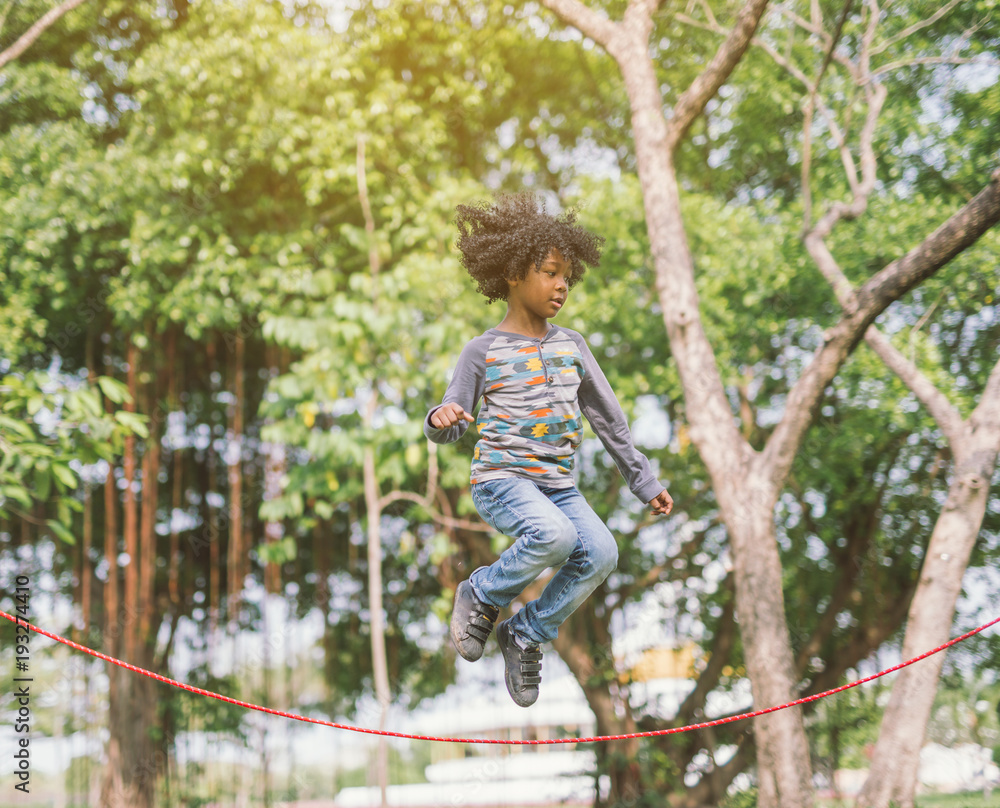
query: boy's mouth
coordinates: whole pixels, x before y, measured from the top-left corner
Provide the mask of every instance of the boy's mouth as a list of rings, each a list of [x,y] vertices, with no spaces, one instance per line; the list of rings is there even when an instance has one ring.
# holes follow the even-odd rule
[[[565,298],[553,298],[550,302],[554,303],[558,307],[562,307],[565,301]]]

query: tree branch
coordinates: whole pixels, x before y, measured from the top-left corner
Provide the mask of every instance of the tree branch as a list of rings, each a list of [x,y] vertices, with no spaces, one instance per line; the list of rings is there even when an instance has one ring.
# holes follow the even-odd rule
[[[861,39],[861,44],[858,61],[862,78],[866,81],[870,79],[870,69],[871,51],[874,41],[880,16],[880,10],[876,0],[866,0],[862,7],[863,19],[866,8],[869,12],[867,23]]]
[[[808,33],[819,38],[824,47],[828,47],[833,37],[822,28],[821,20],[812,22],[804,19],[788,9],[778,6],[775,11],[788,19]],[[857,70],[847,57],[837,54],[834,49],[829,49],[833,59],[844,66],[856,81],[858,77]]]
[[[666,146],[669,152],[673,153],[694,121],[704,110],[705,106],[731,74],[749,46],[767,5],[767,0],[748,0],[740,12],[735,26],[716,52],[706,68],[681,95],[673,109],[673,115],[668,123]]]
[[[823,62],[815,80],[810,87],[804,111],[803,130],[803,148],[801,172],[801,178],[803,201],[803,232],[808,232],[812,226],[811,163],[812,165],[812,129],[813,115],[819,99],[818,94],[819,86],[833,57],[834,51],[842,35],[845,23],[854,0],[846,0],[834,34],[827,46]],[[821,16],[818,8],[813,6],[813,18],[818,20]]]
[[[942,430],[949,444],[956,448],[961,439],[963,420],[959,411],[948,399],[919,369],[916,365],[905,357],[878,328],[870,325],[865,334],[866,343],[917,397],[931,415]]]
[[[871,72],[870,76],[875,77],[898,69],[920,65],[938,65],[943,64],[958,65],[971,63],[994,67],[1000,66],[1000,60],[977,57],[958,57],[941,56],[937,57],[919,57],[894,61],[882,66]]]
[[[812,228],[812,203],[811,182],[812,160],[812,126],[814,110],[816,105],[816,94],[808,94],[804,110],[803,129],[803,145],[801,167],[800,171],[803,203],[803,233],[809,232]]]
[[[851,202],[835,202],[819,220],[807,236],[819,240],[826,238],[840,220],[857,218],[866,210],[869,197],[875,187],[877,176],[877,163],[873,146],[876,123],[888,94],[883,85],[869,85],[867,92],[869,99],[866,121],[859,138],[860,164],[860,174],[844,138],[830,115],[827,120],[836,139],[852,194]],[[826,112],[825,107],[821,105],[821,111]]]
[[[867,282],[859,291],[859,306],[863,309],[870,307],[879,309],[875,316],[889,304],[929,277],[976,241],[1000,220],[1000,167],[993,171],[990,181],[984,189],[906,255],[890,263]]]
[[[956,446],[961,434],[962,419],[960,413],[936,387],[920,372],[918,368],[893,346],[887,337],[873,325],[865,333],[865,340],[889,369],[895,372],[924,405],[941,428],[952,447]],[[808,250],[822,273],[833,289],[842,307],[847,311],[855,305],[855,292],[852,285],[823,241],[815,239],[813,233],[806,236]]]
[[[718,804],[718,800],[724,795],[729,785],[752,761],[756,749],[753,735],[748,732],[739,737],[735,754],[724,764],[718,765],[710,772],[703,774],[696,785],[687,788],[684,793],[667,797],[667,808],[681,808],[692,805]]]
[[[820,6],[819,0],[811,0],[810,5],[811,20],[813,25],[820,29],[823,23],[822,10]]]
[[[817,92],[819,82],[830,60],[835,59],[846,66],[853,77],[857,78],[858,72],[849,61],[835,55],[836,39],[832,38],[824,33],[821,37],[826,48],[823,66],[815,81],[809,79],[805,72],[776,50],[773,45],[757,37],[752,38],[751,44],[758,46],[770,56],[773,61],[803,85],[809,96],[812,107],[807,107],[807,119],[811,119],[811,109],[818,109],[827,125],[838,148],[852,194],[857,195],[860,185],[857,168],[844,135],[834,116]],[[675,19],[689,25],[718,33],[723,33],[720,27],[699,22],[685,15],[677,15]],[[850,7],[848,2],[841,17],[841,21],[838,25],[838,39],[842,31],[842,24]],[[804,217],[808,227],[811,220],[811,215]],[[811,138],[807,131],[807,145],[811,144]],[[808,173],[804,167],[803,182]],[[884,100],[884,96],[880,101],[879,111]]]
[[[578,0],[542,0],[543,5],[562,19],[565,23],[578,29],[584,34],[610,52],[611,44],[615,37],[618,29],[618,24],[594,11]]]
[[[413,502],[424,508],[434,521],[446,527],[484,533],[494,533],[493,529],[483,524],[446,515],[441,513],[431,505],[427,498],[413,492],[398,490],[394,490],[382,496],[378,501],[380,511],[393,502],[403,500]]]
[[[39,38],[44,31],[51,26],[69,11],[82,4],[85,0],[65,0],[60,5],[46,13],[40,18],[10,46],[0,53],[0,69],[18,57]]]
[[[835,50],[841,39],[846,21],[850,13],[854,0],[845,0],[844,6],[836,26],[834,33],[827,46],[824,58],[813,87],[813,91],[817,92],[820,83],[829,65],[833,58]]]
[[[700,4],[705,14],[710,26],[715,26],[716,30],[720,27],[711,8],[709,3],[704,0],[700,0]]]
[[[893,261],[868,280],[855,294],[842,319],[826,332],[824,342],[788,395],[785,413],[758,459],[776,486],[785,480],[803,436],[811,423],[825,388],[837,373],[843,362],[879,314],[893,302],[939,270],[1000,220],[1000,168],[993,173],[990,183],[973,199],[904,256]]]
[[[979,403],[968,420],[969,426],[974,430],[979,428],[984,422],[992,418],[995,425],[998,418],[998,411],[1000,411],[1000,360],[998,360],[988,379]],[[990,484],[987,479],[986,484]]]
[[[697,678],[695,686],[685,698],[677,710],[675,720],[677,724],[688,723],[703,709],[709,693],[717,687],[724,667],[731,662],[730,654],[735,644],[737,633],[735,618],[735,605],[731,598],[725,602],[717,627],[707,665]],[[728,573],[725,583],[728,589],[733,587],[733,574]]]
[[[852,631],[846,643],[828,655],[830,664],[813,676],[800,691],[801,696],[814,695],[836,686],[844,672],[867,657],[884,643],[903,622],[909,609],[916,587],[916,580],[911,580],[905,584],[901,591],[882,613],[879,621],[873,621],[865,631]]]
[[[821,15],[813,14],[813,20],[807,20],[797,14],[789,8],[778,5],[776,8],[777,13],[787,18],[807,32],[819,37],[825,46],[830,40],[830,36],[823,27]]]
[[[960,4],[963,0],[950,0],[951,1],[942,6],[931,16],[908,27],[896,35],[873,47],[870,52],[873,56],[883,52],[893,45],[907,38],[918,31],[931,25]]]

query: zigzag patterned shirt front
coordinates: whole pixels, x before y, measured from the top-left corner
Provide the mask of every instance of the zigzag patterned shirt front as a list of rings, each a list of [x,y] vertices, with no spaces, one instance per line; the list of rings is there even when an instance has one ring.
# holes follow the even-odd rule
[[[664,489],[651,471],[647,458],[634,448],[624,414],[583,337],[578,332],[552,325],[542,340],[492,329],[471,341],[463,351],[442,403],[456,402],[471,414],[481,397],[482,404],[475,422],[481,438],[476,444],[471,471],[471,483],[522,475],[541,487],[564,488],[573,486],[574,453],[582,441],[584,414],[608,450],[635,495],[647,503]],[[460,438],[469,424],[465,421],[446,429],[436,429],[429,421],[437,406],[428,413],[424,427],[425,435],[437,443],[448,443]]]

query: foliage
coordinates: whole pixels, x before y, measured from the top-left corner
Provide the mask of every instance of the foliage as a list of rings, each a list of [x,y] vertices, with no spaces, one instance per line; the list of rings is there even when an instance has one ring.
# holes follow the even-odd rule
[[[758,796],[756,786],[727,795],[724,800],[720,803],[720,808],[756,808]]]
[[[121,451],[124,437],[130,434],[146,436],[145,417],[120,408],[106,414],[102,400],[102,393],[112,404],[119,405],[130,400],[126,388],[110,377],[97,377],[94,384],[61,378],[58,374],[36,371],[24,375],[11,373],[0,378],[0,518],[10,518],[16,514],[29,519],[38,506],[51,506],[54,516],[43,523],[49,532],[64,543],[75,544],[73,513],[82,512],[82,505],[74,494],[80,487],[83,467],[99,462],[112,463]]]
[[[208,643],[226,610],[211,597],[227,547],[230,508],[244,508],[258,581],[274,569],[292,621],[325,613],[304,709],[346,711],[371,687],[361,459],[373,447],[380,494],[426,492],[432,461],[420,428],[466,341],[503,317],[478,299],[454,252],[453,206],[487,196],[491,188],[541,187],[608,240],[601,267],[587,273],[556,322],[584,333],[678,506],[670,522],[649,524],[591,433],[578,457],[580,486],[622,543],[620,567],[580,617],[613,633],[645,609],[660,615],[656,642],[696,640],[698,673],[725,657],[708,690],[734,692],[743,680],[741,645],[722,643],[732,625],[728,537],[688,430],[679,381],[668,357],[632,150],[626,96],[606,55],[527,4],[446,2],[358,3],[332,24],[322,4],[254,2],[135,3],[86,3],[0,74],[0,427],[0,556],[9,556],[20,514],[47,523],[36,539],[82,535],[82,480],[104,479],[130,433],[145,457],[147,423],[167,456],[158,484],[156,524],[177,534],[177,593],[169,593],[163,570],[173,561],[166,534],[158,538],[157,606]],[[695,127],[678,160],[702,309],[737,424],[757,449],[773,429],[789,389],[839,310],[802,248],[802,91],[763,50],[753,50]],[[775,514],[802,682],[835,684],[871,650],[863,639],[893,640],[892,614],[910,593],[945,488],[949,459],[939,432],[900,383],[863,347],[831,385]],[[999,84],[990,70],[929,63],[887,71],[890,100],[877,132],[880,180],[867,217],[838,227],[830,245],[855,283],[901,254],[981,187],[995,154]],[[456,673],[445,630],[452,581],[471,543],[411,500],[386,501],[382,522],[390,671],[395,697],[412,703],[445,687]],[[885,314],[881,326],[967,414],[980,394],[1000,340],[994,268],[1000,244],[993,232]],[[939,53],[943,41],[964,57],[996,49],[997,29],[988,2],[960,4],[934,25],[894,42],[927,9],[898,3],[886,18],[884,62]],[[684,4],[663,6],[650,43],[666,97],[686,86],[718,45],[718,34],[684,21]],[[861,696],[810,716],[816,761],[857,758],[875,712]],[[649,796],[678,789],[701,741],[644,745],[639,768]],[[467,492],[470,436],[436,452],[440,497],[460,518],[474,516]],[[817,199],[839,199],[845,193],[839,154],[818,122],[810,186]],[[761,37],[807,63],[817,60],[815,44],[776,10]],[[231,710],[200,716],[186,696],[169,705],[168,720],[250,736]],[[837,114],[856,112],[858,98],[836,61],[822,85]],[[995,567],[1000,513],[992,502],[973,564]],[[123,377],[130,344],[139,347],[137,414],[126,413]],[[357,184],[358,141],[364,142],[374,233],[367,232]],[[0,45],[24,29],[44,3],[12,4]],[[277,494],[263,495],[270,446],[287,449]],[[52,563],[68,587],[83,559],[58,542]],[[628,674],[610,651],[595,680],[606,688]],[[248,475],[243,502],[233,502],[228,475],[235,464]],[[634,705],[634,718],[657,729],[669,722],[649,705]],[[948,695],[936,714],[942,737],[958,724]],[[204,666],[197,681],[235,695],[243,679],[213,680]],[[244,350],[245,398],[235,398],[237,344]],[[856,52],[860,15],[845,28],[844,54]],[[257,628],[263,617],[255,606],[240,615],[241,628]],[[712,4],[720,23],[729,24],[738,3]],[[247,414],[243,435],[231,431],[236,406]],[[265,542],[266,524],[281,525],[281,540]],[[624,4],[590,2],[618,18]],[[97,507],[92,527],[99,536],[107,516]],[[828,22],[843,5],[819,3]]]

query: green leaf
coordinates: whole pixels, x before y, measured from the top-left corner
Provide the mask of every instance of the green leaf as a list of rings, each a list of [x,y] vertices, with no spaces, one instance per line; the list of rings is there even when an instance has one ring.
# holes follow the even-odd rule
[[[148,428],[146,424],[146,417],[138,414],[123,410],[119,410],[114,413],[114,418],[123,426],[131,432],[145,438],[149,435]]]
[[[103,376],[97,377],[97,382],[104,395],[112,402],[116,404],[122,404],[130,400],[127,386],[123,383],[111,377]]]
[[[0,494],[5,498],[14,500],[20,504],[25,508],[31,508],[32,504],[31,497],[25,489],[19,486],[5,486],[0,490]]]
[[[76,398],[83,407],[92,417],[100,417],[103,413],[102,406],[98,394],[92,389],[78,391]]]
[[[0,415],[0,428],[13,431],[25,438],[30,439],[34,436],[30,427],[22,421],[10,417],[5,415]]]
[[[279,497],[262,503],[259,509],[259,515],[261,519],[267,522],[275,522],[285,519],[289,512],[287,500],[283,497]]]
[[[58,480],[66,487],[70,489],[75,489],[78,484],[77,477],[69,467],[65,465],[57,463],[52,463],[52,470]]]
[[[57,537],[67,544],[76,545],[76,539],[72,532],[67,527],[57,520],[49,519],[46,523],[48,526]]]

